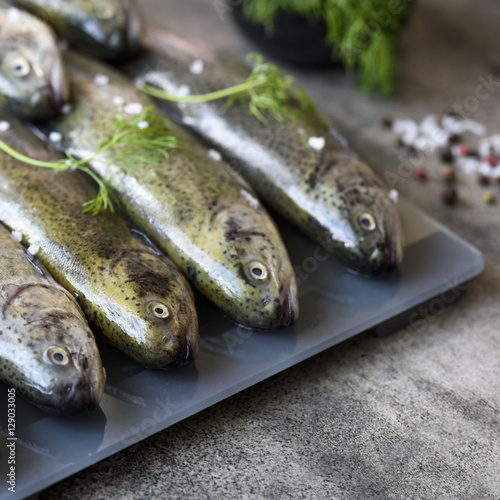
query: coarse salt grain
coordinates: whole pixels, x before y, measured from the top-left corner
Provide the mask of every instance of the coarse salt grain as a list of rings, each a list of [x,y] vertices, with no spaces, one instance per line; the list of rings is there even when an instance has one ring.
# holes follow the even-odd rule
[[[20,231],[12,231],[11,234],[12,238],[17,242],[21,242],[22,240],[23,235],[22,234]]]
[[[194,126],[197,122],[198,121],[194,118],[189,116],[187,116],[183,118],[183,123],[186,125],[190,126]]]
[[[113,105],[116,106],[122,106],[124,103],[124,98],[121,96],[114,96],[112,100]]]
[[[0,121],[0,132],[4,132],[10,129],[10,123],[7,121]]]
[[[129,103],[124,107],[124,111],[128,114],[132,115],[136,115],[142,112],[143,108],[142,104],[138,102],[131,102],[133,103]]]
[[[67,51],[69,47],[69,43],[67,40],[63,39],[60,39],[58,43],[59,50],[62,52],[66,52]]]
[[[94,78],[94,84],[97,86],[106,86],[109,82],[109,78],[107,75],[101,74],[96,74]]]
[[[49,141],[53,143],[57,143],[61,142],[62,138],[62,134],[58,132],[54,131],[51,131],[49,135]]]
[[[312,148],[316,150],[322,150],[325,146],[326,142],[324,137],[310,137],[308,140],[308,145]]]
[[[397,190],[393,189],[392,189],[388,192],[388,196],[391,201],[396,204],[399,200],[399,193]]]
[[[61,113],[65,115],[69,114],[72,110],[72,105],[68,103],[65,103],[61,108]]]
[[[203,61],[199,59],[195,59],[191,64],[190,67],[190,72],[193,74],[198,75],[204,72],[204,65]]]
[[[40,245],[36,243],[34,243],[30,245],[27,250],[28,254],[33,255],[31,256],[36,256],[36,255],[40,249]]]
[[[244,189],[241,189],[240,192],[244,197],[248,203],[253,209],[257,209],[259,207],[259,203],[258,201],[251,193]]]
[[[213,159],[216,161],[220,161],[222,158],[222,156],[220,152],[214,149],[209,149],[208,151],[208,155]]]
[[[15,23],[16,23],[20,20],[21,14],[20,10],[16,8],[12,7],[8,9],[7,13],[7,17],[8,21]]]
[[[141,121],[137,123],[137,127],[140,129],[144,129],[148,128],[149,124],[147,121]]]
[[[185,85],[182,85],[175,91],[175,95],[179,97],[184,97],[189,95],[190,93],[190,88],[188,85],[184,84]]]

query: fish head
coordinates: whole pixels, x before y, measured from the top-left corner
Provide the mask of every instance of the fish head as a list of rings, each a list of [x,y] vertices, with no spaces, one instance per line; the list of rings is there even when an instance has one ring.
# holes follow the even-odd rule
[[[71,416],[95,409],[102,398],[106,376],[95,341],[93,334],[76,302],[69,293],[59,287],[41,283],[18,286],[8,300],[3,310],[5,321],[14,321],[18,326],[18,340],[10,357],[24,381],[22,391],[29,394],[29,399],[45,411],[58,415]]]
[[[167,259],[147,249],[134,248],[118,251],[113,258],[112,278],[119,287],[120,293],[112,297],[115,309],[120,313],[117,322],[121,332],[132,332],[133,337],[128,336],[117,339],[120,349],[128,354],[141,365],[150,368],[166,369],[191,363],[197,355],[199,344],[198,321],[191,289],[179,270]]]
[[[338,166],[339,173],[345,168],[344,180],[341,185],[341,190],[344,208],[343,217],[344,228],[342,232],[343,247],[336,255],[342,264],[351,272],[364,276],[376,276],[396,269],[402,258],[402,231],[396,204],[389,197],[386,189],[364,163],[351,160],[344,166]],[[344,181],[350,177],[351,181]]]
[[[14,19],[9,27],[0,31],[0,101],[5,110],[27,119],[49,119],[58,113],[63,103],[69,99],[69,84],[60,52],[53,31],[43,23],[29,14],[21,12],[18,19],[19,27],[14,26]],[[8,14],[2,22],[4,28],[9,18]],[[10,8],[9,12],[17,9]]]
[[[252,192],[244,188],[244,201],[230,204],[219,215],[219,224],[223,228],[226,247],[224,258],[228,267],[234,271],[233,281],[235,288],[235,296],[241,299],[234,302],[233,320],[245,326],[262,329],[268,329],[280,326],[289,326],[297,320],[299,310],[297,288],[294,271],[286,249],[275,224]]]
[[[74,15],[68,15],[70,22],[77,24],[79,28],[78,33],[69,35],[70,41],[95,56],[103,58],[112,58],[135,54],[139,51],[143,25],[135,1],[131,0],[120,1],[116,0],[78,0],[70,3]]]

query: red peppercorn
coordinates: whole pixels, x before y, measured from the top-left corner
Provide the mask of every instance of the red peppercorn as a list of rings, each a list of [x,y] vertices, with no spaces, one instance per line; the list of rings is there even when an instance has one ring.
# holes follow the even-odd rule
[[[457,146],[457,151],[459,156],[467,156],[468,154],[468,149],[466,145],[462,144],[461,144]]]
[[[419,181],[425,181],[429,178],[428,177],[426,170],[422,168],[415,170],[414,175],[415,179]]]
[[[497,159],[492,155],[491,154],[486,157],[486,161],[491,167],[495,167],[497,163]]]

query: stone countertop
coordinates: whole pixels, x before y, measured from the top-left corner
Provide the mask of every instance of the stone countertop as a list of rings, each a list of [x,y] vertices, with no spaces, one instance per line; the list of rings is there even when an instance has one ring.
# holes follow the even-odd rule
[[[442,185],[438,178],[438,160],[430,156],[425,162],[432,178],[426,184],[403,178],[396,187],[401,194],[484,252],[486,271],[471,284],[463,300],[429,320],[427,329],[417,332],[409,327],[381,340],[365,333],[326,351],[185,420],[156,435],[49,488],[39,496],[44,500],[64,498],[121,499],[149,498],[244,499],[324,498],[329,499],[500,499],[500,262],[500,205],[486,206],[482,200],[483,189],[471,178],[463,177],[459,183],[460,201],[453,209],[442,204],[439,195]],[[354,84],[353,79],[338,70],[299,70],[285,66],[317,101],[359,153],[381,174],[397,171],[402,151],[394,145],[394,135],[379,126],[383,115],[419,120],[431,113],[439,114],[473,95],[481,76],[500,82],[500,4],[495,0],[419,0],[402,41],[398,98],[389,101],[364,95]],[[150,22],[242,56],[253,48],[236,30],[227,14],[222,20],[215,7],[223,0],[141,0],[145,16]],[[500,86],[496,86],[470,117],[486,125],[490,133],[500,133]],[[500,184],[489,188],[500,198]]]

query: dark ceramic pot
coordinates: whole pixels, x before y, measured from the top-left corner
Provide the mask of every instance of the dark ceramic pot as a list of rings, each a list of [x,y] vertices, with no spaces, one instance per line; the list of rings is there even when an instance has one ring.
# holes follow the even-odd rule
[[[274,30],[272,34],[268,34],[263,26],[247,20],[243,15],[242,5],[236,5],[232,11],[233,18],[240,29],[259,49],[274,58],[290,63],[298,65],[323,66],[330,66],[338,63],[332,56],[332,46],[325,43],[327,28],[323,21],[313,22],[300,15],[296,15],[285,12],[279,12],[274,22]]]
[[[241,3],[233,7],[232,14],[234,21],[240,29],[258,48],[272,57],[293,64],[307,66],[325,66],[340,65],[340,60],[335,57],[335,51],[332,45],[326,43],[325,40],[327,31],[326,24],[321,20],[313,22],[305,17],[283,11],[279,11],[274,21],[274,29],[272,33],[267,33],[264,26],[250,21],[244,17]],[[403,26],[407,23],[416,0],[401,0],[409,7]]]

